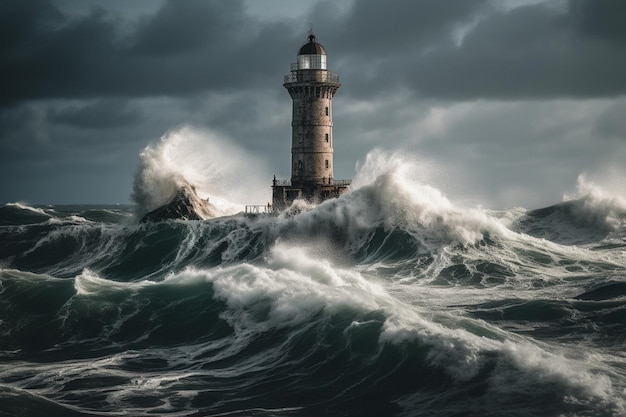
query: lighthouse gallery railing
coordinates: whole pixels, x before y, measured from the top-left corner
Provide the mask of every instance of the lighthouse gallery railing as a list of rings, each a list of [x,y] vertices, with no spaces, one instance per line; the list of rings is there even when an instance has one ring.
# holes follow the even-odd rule
[[[351,185],[351,180],[347,179],[331,179],[328,185],[343,187],[346,187]],[[274,187],[275,186],[286,187],[290,187],[293,185],[292,184],[291,180],[277,179],[273,182]],[[323,185],[327,183],[322,184]],[[327,181],[329,180],[324,180]]]
[[[318,71],[312,72],[310,73],[306,71],[301,72],[289,74],[284,76],[284,83],[307,82],[318,82],[339,83],[339,75],[328,72],[324,72],[322,73]]]

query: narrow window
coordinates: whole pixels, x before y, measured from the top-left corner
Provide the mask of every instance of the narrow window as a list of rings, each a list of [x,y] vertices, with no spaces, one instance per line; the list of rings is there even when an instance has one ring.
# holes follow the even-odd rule
[[[329,160],[325,160],[325,166],[327,170],[329,167]]]
[[[329,107],[325,107],[325,115],[328,116],[329,114]]]
[[[327,132],[325,135],[325,141],[328,142],[329,142],[329,135]]]
[[[301,160],[299,160],[298,163],[298,169],[301,170],[303,166],[303,164]]]

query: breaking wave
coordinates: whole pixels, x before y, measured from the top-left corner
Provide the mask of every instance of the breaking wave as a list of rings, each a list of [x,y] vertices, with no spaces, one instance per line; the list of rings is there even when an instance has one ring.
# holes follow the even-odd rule
[[[133,185],[132,199],[135,204],[137,216],[140,218],[147,213],[170,202],[182,187],[193,187],[201,198],[208,199],[216,207],[218,217],[243,212],[243,204],[264,204],[262,191],[266,191],[271,178],[259,161],[254,160],[232,144],[211,132],[189,127],[183,127],[165,134],[157,144],[148,146],[139,154],[139,162]],[[240,186],[242,178],[246,178],[246,185],[251,192],[242,190]]]

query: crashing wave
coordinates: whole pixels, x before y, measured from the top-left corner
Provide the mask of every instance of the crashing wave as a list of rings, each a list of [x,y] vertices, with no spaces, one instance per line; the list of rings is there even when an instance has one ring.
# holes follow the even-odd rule
[[[149,145],[141,151],[133,185],[132,199],[135,204],[135,216],[140,219],[159,208],[171,207],[164,212],[176,213],[180,211],[173,206],[187,206],[190,212],[195,212],[194,216],[184,218],[206,218],[232,215],[244,211],[244,204],[264,204],[269,194],[271,177],[261,162],[241,149],[233,145],[232,141],[221,137],[210,131],[185,126],[165,134],[158,143]],[[240,187],[243,177],[247,187]],[[211,205],[203,204],[207,199],[211,200]]]
[[[578,178],[577,193],[573,195],[565,195],[563,202],[547,207],[529,211],[519,220],[517,227],[520,232],[539,238],[566,245],[579,245],[603,241],[623,228],[626,224],[626,202],[622,197],[607,192],[598,186],[587,181],[583,174]]]

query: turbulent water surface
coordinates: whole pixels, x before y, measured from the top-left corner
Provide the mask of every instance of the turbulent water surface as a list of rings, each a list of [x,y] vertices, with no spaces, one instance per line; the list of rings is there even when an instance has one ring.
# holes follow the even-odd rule
[[[430,186],[410,186],[389,173],[339,198],[316,206],[301,205],[282,215],[247,217],[241,214],[200,221],[172,221],[138,224],[131,207],[36,206],[14,203],[0,206],[0,416],[166,416],[538,416],[617,416],[626,414],[626,207],[620,199],[589,195],[539,210],[518,209],[498,212],[458,208]]]

